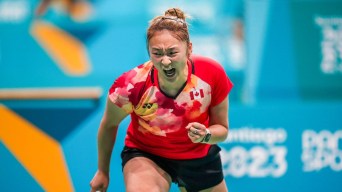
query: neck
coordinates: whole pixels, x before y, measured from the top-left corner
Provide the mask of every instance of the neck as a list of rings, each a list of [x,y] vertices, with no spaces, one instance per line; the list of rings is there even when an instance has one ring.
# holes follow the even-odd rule
[[[174,81],[168,81],[163,79],[159,77],[158,79],[160,88],[163,92],[171,96],[175,96],[180,90],[186,82],[188,77],[188,66],[186,66],[184,70],[184,73],[180,76]]]

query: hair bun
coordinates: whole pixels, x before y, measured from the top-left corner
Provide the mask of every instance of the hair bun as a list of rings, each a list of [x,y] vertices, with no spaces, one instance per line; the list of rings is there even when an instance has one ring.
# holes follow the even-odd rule
[[[172,8],[168,9],[167,11],[165,11],[164,15],[167,16],[171,16],[176,17],[185,21],[185,15],[183,11],[178,8]]]

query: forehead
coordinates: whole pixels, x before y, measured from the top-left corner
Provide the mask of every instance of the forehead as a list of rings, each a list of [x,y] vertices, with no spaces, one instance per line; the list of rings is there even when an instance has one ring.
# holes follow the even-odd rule
[[[164,48],[178,48],[186,46],[186,42],[180,40],[176,38],[176,34],[173,33],[167,30],[161,30],[163,31],[158,31],[154,33],[152,38],[149,41],[149,46],[152,48],[157,48],[155,49]]]

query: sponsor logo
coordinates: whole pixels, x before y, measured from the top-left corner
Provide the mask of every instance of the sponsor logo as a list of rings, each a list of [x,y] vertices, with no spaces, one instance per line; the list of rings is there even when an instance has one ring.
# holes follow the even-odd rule
[[[342,40],[341,36],[342,32],[342,17],[315,17],[315,22],[321,29],[322,39],[320,43],[321,47],[322,58],[321,63],[321,71],[326,74],[342,73],[342,50],[341,48],[342,44]]]
[[[319,171],[325,168],[329,168],[334,171],[342,171],[342,151],[341,147],[342,143],[342,130],[340,130],[333,132],[326,130],[322,130],[318,132],[311,130],[305,130],[302,134],[302,157],[301,157],[303,164],[303,171],[306,172]]]
[[[243,127],[239,128],[232,128],[226,141],[221,145],[222,149],[221,153],[223,166],[224,175],[239,178],[244,177],[259,178],[272,177],[276,178],[281,177],[287,172],[288,165],[286,157],[287,153],[287,148],[284,144],[287,138],[287,131],[283,128],[262,128]]]
[[[153,104],[154,103],[147,103],[143,104],[143,106],[144,110],[145,108],[150,109],[152,108]]]

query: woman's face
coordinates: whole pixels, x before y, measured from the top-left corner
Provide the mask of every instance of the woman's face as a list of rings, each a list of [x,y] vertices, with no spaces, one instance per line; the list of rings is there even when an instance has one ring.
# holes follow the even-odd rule
[[[186,42],[179,40],[173,36],[170,31],[166,30],[162,30],[155,33],[153,37],[149,40],[149,50],[150,58],[154,66],[158,70],[159,74],[159,78],[166,81],[173,82],[184,81],[187,77],[187,61],[192,49],[191,43],[188,47]]]

